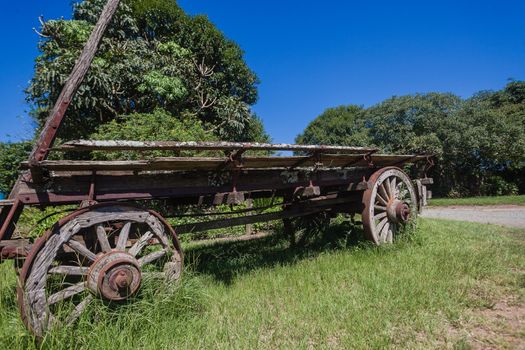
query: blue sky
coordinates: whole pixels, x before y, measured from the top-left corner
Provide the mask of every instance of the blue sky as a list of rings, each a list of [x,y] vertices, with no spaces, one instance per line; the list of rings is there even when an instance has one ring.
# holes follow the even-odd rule
[[[506,84],[508,78],[525,79],[525,1],[517,1],[322,1],[230,0],[220,1],[180,0],[179,4],[190,14],[206,14],[230,38],[237,42],[245,51],[248,64],[260,77],[259,100],[254,109],[262,119],[274,142],[292,142],[308,123],[328,107],[346,104],[371,105],[391,96],[433,91],[450,92],[466,97],[479,90],[500,89]],[[3,53],[0,58],[0,140],[16,140],[30,136],[31,127],[22,90],[26,87],[32,74],[34,58],[37,54],[37,36],[31,29],[38,26],[38,15],[48,18],[70,17],[71,11],[70,0],[21,0],[2,3],[0,27],[3,37]]]

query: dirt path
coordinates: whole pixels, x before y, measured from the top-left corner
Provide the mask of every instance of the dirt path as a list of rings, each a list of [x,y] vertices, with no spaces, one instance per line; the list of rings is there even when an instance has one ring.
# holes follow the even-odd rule
[[[525,206],[505,205],[501,205],[497,206],[460,206],[438,207],[430,207],[423,210],[422,217],[435,218],[474,222],[495,224],[513,227],[525,228]]]

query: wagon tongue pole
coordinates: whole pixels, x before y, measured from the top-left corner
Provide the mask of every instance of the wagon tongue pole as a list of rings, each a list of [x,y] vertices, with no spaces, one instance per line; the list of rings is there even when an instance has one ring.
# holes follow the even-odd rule
[[[37,167],[38,163],[46,158],[52,145],[55,140],[58,129],[62,123],[65,114],[78,88],[82,83],[94,57],[103,36],[108,26],[118,7],[120,0],[108,0],[102,12],[98,21],[85,45],[83,50],[54,105],[52,110],[29,157],[29,163],[31,166],[31,173],[33,181],[38,182],[42,180],[42,175]]]

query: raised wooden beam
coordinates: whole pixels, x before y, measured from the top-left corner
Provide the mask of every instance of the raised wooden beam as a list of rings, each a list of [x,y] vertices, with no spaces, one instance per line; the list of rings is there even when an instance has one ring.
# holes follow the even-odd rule
[[[0,207],[8,206],[12,206],[14,204],[14,200],[0,200]]]
[[[366,153],[378,150],[374,148],[343,146],[319,145],[274,144],[260,143],[224,142],[186,142],[164,141],[139,141],[117,140],[76,140],[67,142],[53,149],[55,151],[91,151],[95,150],[118,151],[127,150],[140,151],[163,150],[251,150],[289,151],[308,152],[331,153],[353,154]]]
[[[65,114],[75,94],[82,82],[91,64],[103,36],[112,18],[118,7],[120,0],[109,0],[103,9],[99,19],[85,45],[83,50],[54,105],[29,158],[29,163],[33,165],[45,159],[56,137],[58,129],[62,122]]]

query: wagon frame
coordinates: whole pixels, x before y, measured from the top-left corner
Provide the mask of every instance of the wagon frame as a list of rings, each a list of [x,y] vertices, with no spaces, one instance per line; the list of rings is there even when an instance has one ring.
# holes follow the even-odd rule
[[[83,51],[52,110],[28,160],[20,165],[22,172],[7,200],[0,201],[0,258],[16,260],[21,265],[18,298],[22,318],[29,329],[37,336],[42,336],[51,326],[64,322],[73,322],[95,296],[114,303],[129,298],[136,293],[144,278],[178,279],[182,272],[182,251],[176,235],[187,233],[281,219],[287,231],[294,231],[290,219],[324,213],[332,216],[339,213],[360,214],[367,238],[377,244],[391,242],[404,224],[421,211],[429,194],[425,187],[433,182],[425,173],[433,164],[431,156],[416,154],[402,155],[380,154],[377,148],[365,147],[217,142],[134,141],[124,140],[101,141],[91,140],[75,140],[53,147],[56,136],[72,98],[87,72],[103,34],[118,6],[120,0],[109,0]],[[245,216],[205,221],[172,227],[161,214],[141,206],[154,200],[162,200],[173,206],[213,206],[223,204],[237,205],[256,198],[279,198],[280,212],[258,213],[261,208],[249,208],[237,211]],[[56,223],[44,236],[33,242],[15,236],[16,224],[25,206],[50,207],[66,204],[79,205],[77,209]],[[220,155],[205,157],[159,157],[151,159],[106,161],[48,160],[49,152],[111,152],[118,151],[145,152],[153,150],[179,153],[185,151],[208,151]],[[78,299],[64,320],[59,318],[54,306],[68,299]],[[421,175],[413,181],[401,168],[412,163]],[[253,151],[275,152],[280,151],[296,152],[292,156],[254,155]]]

